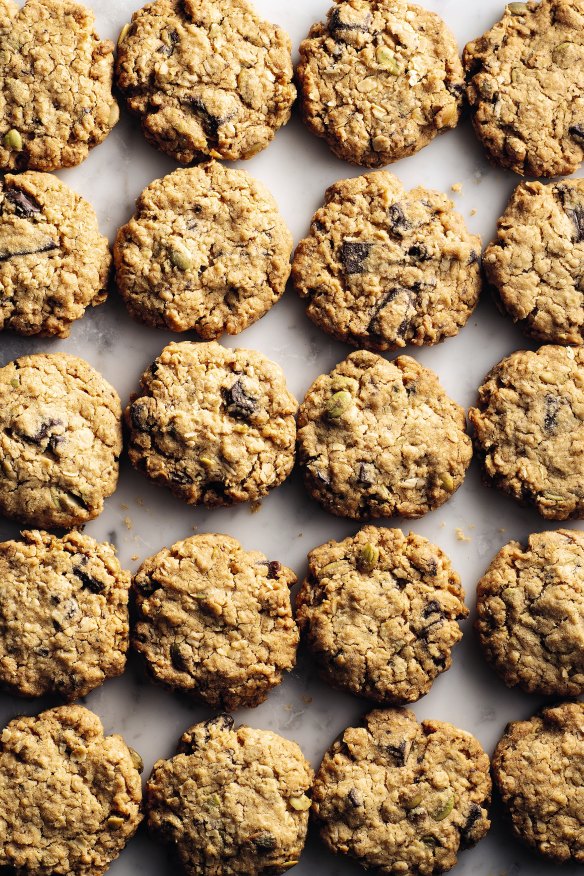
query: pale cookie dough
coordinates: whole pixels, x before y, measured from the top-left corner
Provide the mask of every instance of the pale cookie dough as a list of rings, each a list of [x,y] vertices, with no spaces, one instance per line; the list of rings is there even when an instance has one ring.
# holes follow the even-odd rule
[[[446,395],[435,374],[406,355],[389,362],[380,356],[366,351],[358,351],[351,354],[329,374],[318,377],[308,391],[298,415],[298,455],[308,492],[331,513],[357,519],[398,515],[415,518],[443,504],[461,484],[472,455],[471,442],[465,430],[464,410]]]
[[[308,794],[313,778],[313,771],[296,744],[268,730],[257,730],[243,725],[233,730],[233,719],[225,714],[195,726],[183,733],[176,757],[156,763],[147,784],[146,801],[148,828],[154,836],[170,846],[175,857],[187,876],[278,876],[297,864],[306,839],[310,801]]]
[[[201,338],[215,339],[224,333],[237,334],[259,319],[282,296],[289,275],[292,238],[269,191],[246,172],[227,168],[215,161],[195,168],[181,169],[148,186],[137,201],[136,212],[130,222],[119,230],[114,248],[117,285],[132,316],[147,324],[179,332],[194,329]]]
[[[481,287],[480,257],[481,239],[469,234],[462,218],[445,195],[419,187],[407,193],[397,178],[385,170],[336,182],[326,192],[324,205],[314,215],[308,237],[300,241],[294,256],[292,276],[296,289],[307,304],[307,313],[311,320],[334,337],[357,346],[382,351],[412,345],[435,344],[458,333],[468,320],[478,300]]]
[[[488,757],[474,737],[448,723],[429,720],[418,723],[414,714],[408,710],[393,708],[374,711],[365,716],[361,726],[346,729],[325,755],[316,777],[313,792],[313,812],[322,839],[331,851],[347,855],[378,874],[413,874],[421,876],[443,873],[456,865],[458,852],[473,846],[486,835],[490,825],[488,814],[491,792]]]
[[[329,10],[327,20],[313,25],[306,39],[300,44],[300,61],[297,70],[303,119],[311,131],[326,140],[331,149],[338,157],[362,166],[378,167],[413,154],[425,146],[438,134],[458,124],[464,90],[464,76],[455,39],[440,17],[427,9],[398,0],[342,0]]]
[[[259,18],[247,0],[156,0],[134,13],[131,24],[122,30],[119,43],[116,72],[117,83],[131,110],[140,116],[145,137],[155,146],[184,164],[210,157],[234,160],[251,157],[266,147],[278,129],[288,121],[296,93],[292,80],[291,42],[283,29]]]
[[[70,704],[43,712],[37,716],[15,718],[0,734],[0,865],[21,876],[102,876],[136,831],[141,820],[141,758],[117,735],[105,736],[100,719],[86,708]]]
[[[64,353],[26,355],[0,368],[0,514],[29,525],[46,528],[60,527],[69,528],[85,523],[102,513],[104,500],[116,489],[122,444],[120,399],[112,386],[84,360]]]
[[[0,79],[2,86],[0,97],[0,170],[51,170],[78,165],[88,156],[90,149],[102,142],[119,119],[119,109],[112,95],[114,45],[110,40],[101,41],[95,32],[93,11],[71,0],[28,0],[21,9],[13,0],[0,0]]]

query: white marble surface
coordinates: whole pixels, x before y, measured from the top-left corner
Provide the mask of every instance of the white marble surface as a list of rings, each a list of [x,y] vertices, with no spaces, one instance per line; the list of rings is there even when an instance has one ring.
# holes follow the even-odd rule
[[[297,475],[266,499],[254,515],[247,506],[209,511],[187,507],[123,463],[118,491],[107,502],[103,515],[86,528],[91,535],[116,542],[122,563],[134,570],[141,559],[194,532],[224,531],[294,568],[302,577],[308,549],[330,538],[343,537],[357,529],[353,523],[329,516],[307,497]],[[462,488],[449,503],[419,521],[390,521],[430,538],[447,551],[461,575],[472,610],[476,582],[502,543],[549,527],[537,514],[482,486],[474,462]],[[431,692],[413,707],[418,716],[447,720],[475,734],[490,754],[507,721],[526,717],[537,709],[543,700],[506,689],[483,662],[472,629],[473,614],[464,625],[464,638],[455,650],[453,668],[437,680]],[[467,121],[455,131],[443,135],[418,154],[390,167],[408,187],[422,184],[449,192],[451,184],[461,182],[463,192],[452,196],[471,229],[489,241],[497,218],[518,179],[510,172],[489,167]],[[5,334],[0,337],[0,365],[26,352],[64,350],[87,358],[118,390],[124,403],[137,384],[139,375],[171,338],[171,334],[134,324],[113,291],[107,303],[77,323],[67,341],[28,340]],[[144,757],[147,775],[154,760],[172,754],[179,734],[189,725],[207,717],[210,712],[149,684],[136,661],[131,658],[126,674],[88,695],[86,703],[102,717],[107,730],[120,732]],[[134,201],[146,183],[174,169],[174,163],[145,144],[136,121],[122,111],[122,120],[105,143],[93,151],[81,167],[58,174],[94,204],[103,230],[113,239],[116,228],[131,216]],[[303,236],[328,184],[360,171],[332,156],[324,143],[309,135],[296,116],[268,148],[243,166],[270,186],[297,241]],[[367,702],[331,690],[316,679],[311,663],[301,656],[297,668],[258,710],[238,712],[236,720],[271,728],[298,741],[315,766],[335,735],[367,709]],[[314,378],[346,356],[349,350],[318,330],[305,316],[300,302],[290,289],[281,301],[265,318],[236,338],[223,338],[225,344],[259,349],[283,367],[293,392],[301,399]],[[448,393],[468,408],[485,372],[508,352],[532,345],[497,312],[487,294],[461,335],[436,348],[408,351],[438,373]],[[495,806],[491,833],[477,848],[463,853],[454,872],[459,876],[543,876],[554,869],[514,843]],[[424,0],[425,5],[439,12],[455,32],[460,46],[481,33],[498,18],[503,5],[497,0]],[[295,51],[311,23],[324,15],[330,0],[255,0],[260,12],[288,29]],[[153,844],[142,829],[111,869],[112,876],[161,876],[175,872],[163,849]],[[359,867],[330,855],[312,833],[296,874],[358,874]],[[139,0],[92,0],[100,36],[115,39]],[[19,712],[33,713],[51,704],[44,701],[21,701],[0,695],[0,724]],[[15,537],[18,528],[0,520],[0,538]],[[576,876],[579,867],[562,867],[562,876]],[[469,540],[457,540],[455,529],[462,529]]]

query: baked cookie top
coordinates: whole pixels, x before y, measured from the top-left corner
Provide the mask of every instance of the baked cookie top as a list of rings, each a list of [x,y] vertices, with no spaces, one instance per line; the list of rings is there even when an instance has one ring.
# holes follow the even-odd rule
[[[141,117],[144,134],[153,145],[185,164],[209,157],[233,160],[249,158],[266,147],[278,129],[288,121],[296,93],[292,80],[291,44],[288,35],[279,27],[259,18],[247,0],[155,0],[133,14],[131,25],[122,31],[118,47],[116,80],[131,109]]]
[[[287,478],[293,468],[297,402],[288,391],[281,368],[256,351],[224,348],[215,342],[199,343],[184,342],[169,344],[142,377],[139,392],[125,411],[129,432],[129,457],[133,465],[153,480],[169,487],[175,495],[189,503],[213,506],[258,499]]]
[[[194,329],[204,339],[215,339],[224,333],[237,334],[261,317],[282,295],[289,275],[292,238],[270,192],[246,172],[227,168],[215,161],[194,168],[180,169],[149,185],[139,197],[133,219],[119,230],[114,248],[117,284],[132,316],[150,325],[168,328],[178,332]]]
[[[47,528],[70,528],[93,519],[102,512],[104,500],[116,489],[122,444],[120,399],[111,385],[84,360],[64,353],[48,353],[20,357],[0,369],[0,513],[26,524]]]
[[[443,504],[461,484],[472,455],[471,441],[465,431],[464,410],[447,396],[434,373],[409,357],[403,356],[391,362],[367,350],[352,353],[328,374],[319,376],[307,392],[298,414],[298,453],[307,489],[330,513],[357,519],[397,515],[417,517]]]
[[[112,95],[113,61],[114,44],[110,40],[101,41],[95,32],[93,13],[84,6],[71,0],[27,0],[22,8],[12,0],[0,0],[0,79],[3,84],[0,106],[0,170],[51,170],[78,165],[88,156],[90,149],[102,142],[119,119],[119,109]]]
[[[415,153],[429,143],[436,135],[458,123],[464,89],[464,76],[454,37],[438,15],[419,6],[398,0],[341,0],[329,10],[326,21],[314,24],[300,47],[300,62],[297,69],[302,115],[310,131],[324,139],[338,157],[362,166],[378,167]]]
[[[501,20],[481,37],[467,44],[462,56],[467,76],[467,96],[471,107],[475,131],[493,161],[522,175],[551,177],[570,174],[578,168],[584,158],[584,0],[542,0],[538,2],[508,3]]]
[[[475,845],[488,831],[490,824],[488,814],[491,792],[488,757],[474,737],[448,723],[430,720],[419,723],[410,710],[392,708],[372,711],[365,716],[361,726],[347,728],[326,753],[315,779],[312,808],[322,838],[331,851],[347,854],[366,868],[381,873],[415,873],[426,876],[447,871],[456,864],[458,851]]]
[[[546,519],[559,520],[584,516],[584,349],[549,345],[540,348],[537,352],[519,351],[504,359],[490,371],[478,391],[477,406],[469,410],[469,419],[474,427],[475,446],[487,481],[520,501],[534,506]]]
[[[319,326],[340,340],[359,346],[381,351],[413,345],[434,344],[457,333],[469,318],[478,300],[481,286],[480,265],[481,239],[467,231],[463,220],[445,195],[419,187],[407,193],[398,179],[385,170],[336,182],[326,191],[324,204],[313,217],[309,236],[298,243],[293,262],[293,279],[297,290],[307,303],[307,315]]]
[[[105,736],[99,717],[82,706],[68,705],[42,712],[37,716],[15,718],[0,734],[0,818],[4,829],[0,833],[0,865],[28,876],[68,876],[73,873],[83,876],[102,876],[136,831],[142,817],[140,809],[142,793],[139,771],[143,768],[138,754],[129,749],[120,735]]]
[[[306,838],[310,800],[307,795],[313,779],[313,771],[296,744],[268,730],[257,730],[243,725],[233,730],[233,719],[227,715],[193,726],[183,734],[176,757],[156,762],[147,784],[146,803],[149,830],[162,841],[171,845],[186,874],[210,873],[214,876],[255,876],[283,873],[298,862]]]
[[[493,755],[493,775],[516,836],[543,855],[557,862],[584,863],[584,783],[582,779],[582,765],[584,761],[584,702],[568,702],[559,705],[545,708],[531,719],[509,723]]]

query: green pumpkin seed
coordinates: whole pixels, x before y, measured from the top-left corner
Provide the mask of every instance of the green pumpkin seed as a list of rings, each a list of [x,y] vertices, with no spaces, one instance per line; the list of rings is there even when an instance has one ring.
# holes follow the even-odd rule
[[[23,143],[22,138],[19,132],[15,129],[10,129],[4,136],[3,141],[6,148],[11,149],[15,151],[21,151],[23,147]]]
[[[347,390],[342,390],[333,394],[328,401],[326,409],[329,418],[336,419],[340,417],[350,406],[352,402],[352,396]]]
[[[367,543],[361,550],[357,559],[357,565],[361,572],[371,573],[377,564],[379,559],[379,549],[370,543]]]

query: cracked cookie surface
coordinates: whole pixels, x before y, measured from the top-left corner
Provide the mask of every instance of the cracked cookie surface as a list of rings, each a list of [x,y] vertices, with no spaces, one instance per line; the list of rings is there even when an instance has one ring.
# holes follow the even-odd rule
[[[82,317],[87,307],[99,305],[105,300],[111,259],[108,240],[99,233],[96,214],[90,204],[51,174],[30,171],[19,175],[8,174],[0,182],[0,330],[9,329],[24,335],[68,336],[72,322]]]
[[[37,716],[15,718],[0,734],[0,865],[23,876],[102,876],[136,831],[142,818],[140,807],[142,795],[140,776],[141,761],[119,735],[105,736],[100,719],[88,709],[75,705],[68,705],[42,712]]]
[[[413,154],[429,143],[436,135],[458,123],[464,89],[464,77],[455,39],[439,16],[425,8],[398,0],[342,0],[329,10],[326,21],[314,24],[300,47],[300,62],[297,69],[302,115],[309,129],[324,140],[338,157],[362,166],[378,167]]]
[[[424,876],[447,871],[456,865],[458,851],[473,846],[484,837],[490,826],[488,814],[491,792],[488,757],[474,737],[448,723],[430,720],[419,723],[409,710],[392,708],[372,711],[364,717],[361,726],[347,728],[326,753],[315,778],[312,807],[321,837],[330,850],[350,856],[366,868],[381,874],[414,873]]]
[[[292,275],[296,289],[307,304],[307,313],[311,320],[338,339],[359,346],[381,351],[413,345],[433,344],[458,333],[470,316],[478,300],[481,286],[480,267],[481,240],[467,231],[463,220],[445,195],[419,187],[407,193],[397,178],[384,170],[335,183],[326,192],[324,205],[314,215],[308,237],[300,241],[294,256]]]
[[[246,172],[227,168],[216,161],[194,168],[180,169],[148,186],[138,200],[134,217],[118,231],[114,251],[117,284],[132,316],[148,324],[180,332],[193,329],[204,339],[215,339],[224,333],[237,334],[264,315],[283,293],[289,275],[292,238],[269,191]]]
[[[583,773],[584,753],[584,702],[572,702],[546,708],[529,720],[509,723],[493,755],[493,775],[515,835],[542,855],[557,862],[584,863],[584,786]]]
[[[148,828],[155,837],[170,845],[186,874],[216,876],[277,876],[297,863],[305,843],[310,805],[309,791],[313,777],[313,771],[296,744],[268,730],[257,730],[243,725],[233,730],[233,719],[226,714],[195,726],[183,733],[177,754],[173,758],[156,762],[147,784],[146,801]]]
[[[541,0],[541,2],[509,3],[501,20],[481,37],[467,44],[462,56],[467,76],[467,95],[471,108],[475,131],[492,160],[522,175],[550,177],[570,174],[578,168],[584,158],[584,0]]]
[[[247,0],[157,0],[134,13],[131,23],[119,40],[116,72],[117,83],[131,110],[140,116],[145,137],[154,145],[184,164],[210,157],[234,160],[251,157],[266,147],[278,129],[288,121],[296,93],[292,80],[291,44],[288,35],[279,27],[259,18]]]
[[[61,538],[39,531],[24,531],[20,541],[0,542],[0,684],[11,693],[31,697],[53,693],[70,701],[85,695],[108,678],[118,676],[124,671],[129,638],[128,605],[130,574],[122,569],[110,544],[97,542],[88,536],[73,532]]]
[[[259,499],[285,480],[293,468],[297,402],[287,390],[284,375],[279,366],[256,351],[225,348],[212,341],[207,343],[173,343],[167,346],[142,378],[139,393],[125,411],[129,432],[129,457],[133,465],[153,480],[170,488],[174,494],[191,504],[214,506]]]
[[[478,390],[477,406],[469,410],[469,419],[474,428],[474,442],[486,481],[526,504],[533,505],[545,519],[558,520],[584,516],[584,349],[549,345],[540,348],[537,352],[519,351],[507,357],[491,370]]]
[[[307,489],[330,513],[357,519],[397,515],[417,517],[443,504],[461,484],[472,455],[471,442],[465,431],[466,420],[463,409],[446,395],[435,374],[405,355],[390,362],[368,351],[355,351],[328,374],[317,378],[308,391],[298,415],[298,454]]]
[[[28,0],[22,8],[10,0],[0,0],[0,79],[3,85],[0,101],[0,170],[51,170],[78,165],[88,156],[90,149],[102,142],[119,119],[119,109],[112,95],[114,45],[110,40],[100,41],[94,29],[94,15],[89,9],[71,0]]]
[[[95,518],[102,512],[104,500],[116,489],[122,444],[120,400],[116,392],[104,378],[84,360],[64,353],[26,355],[0,368],[0,513],[23,523],[44,528],[71,528]]]

